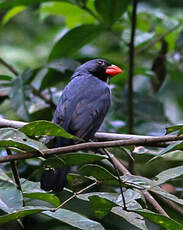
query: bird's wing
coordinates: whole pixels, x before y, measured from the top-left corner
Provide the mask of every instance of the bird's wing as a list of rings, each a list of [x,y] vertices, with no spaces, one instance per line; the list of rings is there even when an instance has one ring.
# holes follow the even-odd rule
[[[100,126],[107,112],[110,105],[110,91],[107,85],[102,82],[101,84],[100,80],[93,77],[79,77],[73,79],[67,86],[64,90],[61,97],[54,115],[53,122],[63,127],[64,129],[72,134],[82,138],[87,138],[85,139],[91,138]]]
[[[74,112],[73,112],[71,121],[69,125],[69,128],[70,132],[79,137],[85,139],[89,139],[93,137],[95,133],[99,128],[102,123],[110,105],[110,94],[106,94],[108,95],[101,95],[97,100],[93,101],[90,102],[86,99],[81,100],[77,105]]]

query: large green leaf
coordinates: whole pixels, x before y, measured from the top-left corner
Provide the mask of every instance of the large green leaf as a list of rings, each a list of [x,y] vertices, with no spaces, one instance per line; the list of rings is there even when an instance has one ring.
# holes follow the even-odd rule
[[[71,166],[74,165],[79,165],[94,162],[99,161],[105,159],[106,159],[106,157],[101,155],[95,154],[85,153],[80,152],[76,153],[72,153],[62,154],[58,156],[48,159],[43,162],[43,164],[54,168],[58,168],[62,166],[67,165]]]
[[[112,207],[116,206],[116,204],[112,202],[111,201],[104,198],[98,197],[100,196],[92,195],[94,196],[90,196],[89,198],[92,210],[93,213],[95,217],[101,219],[105,216],[111,211]]]
[[[79,229],[86,230],[93,230],[95,229],[100,230],[104,230],[103,226],[99,223],[90,219],[87,218],[77,213],[64,209],[60,209],[55,212],[45,211],[44,214],[50,217],[58,220],[62,222],[66,223]]]
[[[32,206],[28,206],[24,207],[15,211],[12,213],[6,215],[0,216],[0,225],[2,225],[11,221],[17,220],[24,217],[25,216],[38,213],[48,210],[50,210],[50,209],[46,207]]]
[[[39,87],[41,91],[52,86],[54,86],[58,84],[60,82],[67,82],[69,81],[72,74],[76,68],[79,64],[79,62],[75,61],[72,59],[67,58],[63,58],[61,59],[57,59],[47,64],[46,65],[44,69],[41,69],[40,73],[45,73],[44,79],[43,77],[41,80],[40,87]]]
[[[116,206],[122,205],[122,201],[121,194],[119,195],[118,193],[100,192],[92,192],[90,193],[80,194],[76,196],[80,199],[82,199],[88,201],[90,196],[97,196],[108,200],[115,204],[116,204]],[[127,208],[128,207],[130,207],[131,203],[136,200],[141,198],[141,194],[138,192],[131,189],[127,189],[124,193],[125,200]]]
[[[112,209],[112,213],[113,213],[121,217],[139,229],[146,230],[148,230],[147,225],[146,227],[145,219],[141,216],[136,213],[135,213],[131,211],[126,211],[124,210],[120,207],[115,207]]]
[[[42,135],[51,136],[60,136],[66,138],[72,139],[76,139],[79,140],[79,138],[72,135],[67,132],[61,127],[60,126],[49,121],[39,120],[41,121],[36,121],[28,123],[30,124],[25,125],[19,129],[22,132],[29,136],[38,136]]]
[[[166,171],[161,172],[157,175],[155,177],[155,183],[153,184],[157,185],[160,185],[171,179],[174,179],[175,178],[183,175],[183,166],[178,166],[180,167],[177,167],[165,170]]]
[[[21,193],[17,188],[13,181],[6,175],[2,169],[0,169],[0,209],[4,211],[5,212],[10,213],[17,209],[21,208],[23,205],[23,198]]]
[[[91,16],[88,12],[83,9],[81,9],[77,6],[69,3],[63,2],[50,2],[52,3],[48,3],[42,4],[42,5],[40,9],[40,13],[43,13],[43,16],[46,12],[46,15],[51,15],[49,14],[65,16],[66,18],[66,24],[69,28],[73,28],[73,27],[78,25],[82,23],[92,23],[95,19],[95,18]]]
[[[151,188],[152,185],[153,187],[153,181],[145,177],[139,176],[131,175],[125,174],[127,175],[121,176],[122,181],[126,184],[133,187],[140,189],[147,189]]]
[[[59,39],[54,46],[49,56],[49,61],[63,57],[71,57],[82,47],[87,44],[92,40],[98,36],[102,32],[102,28],[100,26],[91,24],[85,25],[83,23],[83,25],[73,28],[75,29],[70,30]],[[74,40],[74,45],[73,43]]]
[[[53,0],[12,0],[14,1],[10,0],[2,0],[0,3],[0,8],[7,8],[21,5],[30,6],[28,5],[38,4],[46,2],[52,2]],[[71,0],[54,0],[55,1],[67,1],[72,2]]]
[[[183,225],[182,225],[179,223],[168,217],[155,213],[152,212],[148,210],[144,209],[145,210],[141,210],[135,211],[135,212],[141,215],[142,216],[143,216],[152,222],[153,222],[161,226],[165,229],[170,230],[176,229],[177,230],[181,230],[183,229]]]
[[[18,14],[26,9],[26,7],[24,6],[17,6],[13,8],[8,11],[3,18],[2,23],[2,25],[4,25],[11,19]]]
[[[23,133],[15,129],[11,128],[3,128],[1,129],[0,130],[0,147],[7,148],[13,147],[16,148],[29,151],[40,151],[41,153],[41,150],[46,149],[46,146],[40,142],[29,138]]]
[[[144,218],[141,217],[141,216],[130,211],[128,210],[135,210],[141,208],[141,207],[137,202],[136,200],[141,198],[141,194],[138,192],[131,189],[127,189],[124,193],[125,201],[128,211],[124,211],[122,207],[123,205],[121,196],[117,193],[98,192],[94,192],[82,194],[77,195],[77,198],[82,199],[86,201],[88,201],[92,196],[101,198],[100,206],[103,206],[97,208],[97,203],[96,206],[96,211],[98,208],[98,213],[99,217],[106,213],[109,211],[110,205],[113,206],[117,206],[112,208],[111,212],[123,218],[130,223],[140,229],[146,230],[147,229]],[[105,202],[103,203],[101,204],[104,198],[105,201],[107,200],[111,202],[106,204],[107,207],[102,207],[105,206]]]
[[[79,171],[80,173],[85,176],[92,176],[98,180],[100,182],[105,183],[103,184],[117,185],[119,184],[117,178],[107,170],[101,166],[97,165],[94,165],[88,164],[83,166],[79,169]]]
[[[21,117],[26,120],[29,120],[29,115],[27,102],[30,101],[30,93],[31,93],[29,84],[31,79],[32,79],[32,72],[29,70],[31,69],[28,69],[24,71],[21,76],[17,77],[16,79],[12,81],[12,87],[9,96],[10,97],[13,108],[17,111],[17,114]]]
[[[38,182],[33,182],[28,180],[22,179],[20,180],[23,193],[23,196],[29,198],[33,199],[42,200],[47,202],[51,204],[55,207],[58,207],[56,206],[60,205],[60,201],[58,197],[56,195],[52,194],[50,194],[41,189],[40,188],[40,183]]]
[[[103,18],[103,22],[109,26],[116,22],[120,17],[126,10],[128,5],[131,2],[128,0],[95,0],[95,6],[97,11],[101,16]]]

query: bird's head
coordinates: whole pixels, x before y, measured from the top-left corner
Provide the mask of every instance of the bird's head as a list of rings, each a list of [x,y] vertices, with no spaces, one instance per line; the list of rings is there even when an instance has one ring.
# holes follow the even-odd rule
[[[100,79],[104,81],[107,81],[109,78],[114,76],[122,72],[122,70],[118,67],[117,66],[112,64],[105,60],[101,59],[95,59],[87,62],[78,67],[76,70],[77,73],[89,73]]]

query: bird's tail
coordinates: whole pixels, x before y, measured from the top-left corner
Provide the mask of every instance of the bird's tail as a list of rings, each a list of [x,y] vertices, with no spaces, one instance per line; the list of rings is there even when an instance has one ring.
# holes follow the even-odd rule
[[[67,168],[49,169],[44,171],[41,176],[40,181],[40,185],[41,189],[46,190],[44,191],[49,191],[51,190],[55,192],[59,192],[63,190],[64,186],[65,186],[67,181],[66,178],[68,171],[69,173],[70,168],[66,167]]]
[[[46,191],[50,191],[51,190],[55,192],[59,192],[62,191],[67,182],[67,175],[70,170],[69,166],[64,168],[60,168],[54,169],[50,168],[44,171],[41,176],[40,181],[40,188]],[[61,147],[74,144],[73,143],[73,140],[59,137],[58,137],[54,139],[54,147]]]

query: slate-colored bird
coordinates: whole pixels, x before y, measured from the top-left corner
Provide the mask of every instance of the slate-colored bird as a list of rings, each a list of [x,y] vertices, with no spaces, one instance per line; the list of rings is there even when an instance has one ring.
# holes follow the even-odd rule
[[[110,106],[111,100],[110,89],[108,83],[110,78],[122,72],[120,68],[112,64],[105,60],[101,59],[95,59],[87,62],[79,66],[73,74],[69,83],[64,89],[59,101],[53,118],[53,122],[61,126],[68,132],[72,134],[85,140],[91,139],[99,128],[102,123],[107,112]],[[57,192],[62,190],[66,183],[66,176],[69,170],[68,168],[62,169],[61,168],[55,170],[51,169],[47,170],[42,174],[41,179],[41,188],[47,191],[51,190]],[[74,144],[72,139],[68,139],[60,137],[55,137],[54,142],[54,147],[59,147]]]

